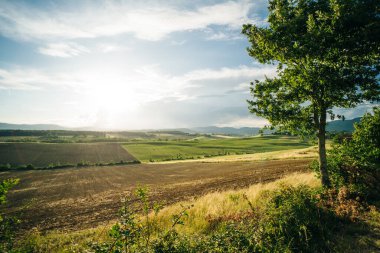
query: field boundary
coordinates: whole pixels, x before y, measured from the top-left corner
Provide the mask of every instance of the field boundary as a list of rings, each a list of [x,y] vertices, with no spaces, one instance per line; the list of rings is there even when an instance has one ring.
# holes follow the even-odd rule
[[[3,171],[12,171],[33,170],[46,170],[59,169],[72,168],[93,167],[115,166],[122,165],[127,165],[138,164],[142,163],[138,160],[134,160],[132,161],[122,161],[118,162],[102,163],[91,163],[81,162],[77,164],[63,164],[51,165],[44,167],[37,167],[31,164],[23,166],[15,167],[10,167],[7,165],[0,165],[0,172]]]

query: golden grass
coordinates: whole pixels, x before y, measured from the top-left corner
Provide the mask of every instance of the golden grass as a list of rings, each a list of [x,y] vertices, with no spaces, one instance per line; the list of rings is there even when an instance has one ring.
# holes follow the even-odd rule
[[[179,213],[187,206],[194,205],[187,211],[188,215],[183,217],[185,225],[176,227],[177,231],[184,234],[190,234],[206,232],[210,225],[209,218],[229,217],[249,211],[249,206],[247,201],[243,199],[244,193],[251,202],[255,203],[263,192],[276,189],[280,184],[299,185],[304,184],[312,187],[316,187],[320,185],[319,180],[315,177],[313,173],[294,173],[274,182],[254,184],[247,188],[241,189],[210,193],[190,201],[180,202],[166,207],[159,212],[157,216],[150,214],[151,221],[154,220],[155,226],[160,228],[160,230],[166,230],[170,228],[172,224],[172,216]],[[42,235],[37,231],[31,233],[28,240],[32,241],[36,252],[83,252],[91,242],[101,242],[106,240],[108,232],[112,225],[104,225],[96,228],[72,232],[55,231],[51,231],[44,235]],[[117,221],[113,221],[108,224],[113,224]]]
[[[243,214],[250,210],[248,203],[243,197],[244,194],[255,205],[259,205],[261,196],[264,192],[278,189],[279,185],[283,184],[295,186],[302,185],[306,185],[312,187],[319,187],[320,183],[313,173],[294,173],[274,182],[255,184],[243,189],[209,193],[191,201],[187,201],[168,206],[161,210],[157,216],[151,214],[150,218],[155,220],[155,225],[164,231],[170,228],[172,223],[171,219],[173,215],[181,212],[185,206],[194,205],[188,211],[188,216],[183,218],[185,225],[176,227],[177,231],[182,234],[207,233],[211,226],[209,219],[223,217],[236,217],[235,215]],[[39,235],[38,231],[32,235],[29,240],[34,241],[34,248],[35,252],[86,252],[89,243],[94,242],[101,242],[106,240],[110,225],[105,225],[96,228],[73,232],[64,232],[52,231],[45,235]],[[380,228],[380,212],[375,208],[364,216],[364,221],[346,226],[338,237],[336,248],[337,252],[375,252],[380,246],[379,234]],[[117,221],[113,221],[108,224],[113,224]]]
[[[207,163],[208,162],[212,163],[219,162],[226,162],[247,161],[251,161],[274,160],[282,160],[293,159],[312,158],[316,158],[318,155],[316,146],[300,149],[293,149],[277,151],[258,153],[253,154],[233,155],[229,155],[205,158],[200,159],[180,160],[171,161],[157,162],[154,163],[166,164],[171,163],[196,162],[203,162]]]
[[[32,248],[32,252],[44,252],[48,253],[53,252],[59,253],[68,252],[85,252],[89,245],[94,242],[101,242],[106,241],[107,237],[107,233],[111,226],[99,226],[95,228],[76,231],[50,231],[46,234],[42,234],[37,230],[33,230],[28,233],[16,243],[16,247],[17,246],[22,248],[22,245],[28,245],[27,248]]]
[[[210,193],[200,197],[191,201],[181,202],[167,207],[160,211],[156,218],[159,227],[170,228],[172,215],[180,213],[186,206],[194,205],[188,211],[188,216],[184,218],[185,226],[178,227],[178,231],[184,233],[199,233],[205,231],[209,228],[209,224],[208,219],[223,217],[232,217],[246,212],[250,210],[247,201],[243,199],[243,195],[246,195],[251,202],[255,203],[264,191],[273,190],[278,188],[279,184],[285,184],[297,186],[302,184],[307,185],[312,187],[316,187],[320,185],[319,180],[315,177],[313,173],[295,173],[274,182],[263,184],[256,184],[244,189]]]

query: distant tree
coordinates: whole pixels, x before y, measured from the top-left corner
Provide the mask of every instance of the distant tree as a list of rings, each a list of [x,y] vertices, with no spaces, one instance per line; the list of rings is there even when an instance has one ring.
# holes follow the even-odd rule
[[[351,108],[365,101],[379,101],[380,93],[378,77],[379,73],[380,35],[380,0],[269,0],[269,8],[268,26],[262,27],[249,24],[243,25],[242,33],[247,36],[251,45],[248,49],[248,54],[261,63],[277,64],[277,77],[251,83],[251,92],[253,99],[248,101],[251,112],[268,119],[273,126],[292,130],[294,132],[316,135],[318,139],[319,155],[319,167],[323,186],[330,186],[330,182],[327,167],[325,142],[326,134],[326,123],[328,115],[333,119],[336,117],[344,119],[344,115],[334,115],[333,108]]]

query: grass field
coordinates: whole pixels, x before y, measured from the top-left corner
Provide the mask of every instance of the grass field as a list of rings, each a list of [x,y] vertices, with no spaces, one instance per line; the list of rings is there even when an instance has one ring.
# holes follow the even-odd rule
[[[53,144],[31,143],[0,143],[0,164],[4,165],[9,163],[12,167],[16,167],[24,165],[31,164],[36,167],[45,167],[53,164],[56,165],[73,164],[75,165],[82,162],[89,163],[107,163],[125,161],[132,161],[136,159],[124,149],[122,148],[120,144],[114,143],[78,144],[67,143]]]
[[[311,145],[305,142],[301,142],[299,138],[294,137],[274,136],[266,136],[262,137],[213,139],[206,138],[180,141],[144,141],[125,144],[123,146],[128,152],[141,161],[147,162],[150,161],[163,161],[189,159],[198,159],[215,156],[239,154],[249,154],[276,151],[292,149],[297,149],[309,147]]]
[[[138,140],[121,143],[109,143],[105,142],[91,143],[28,143],[24,142],[10,143],[0,143],[0,166],[5,169],[10,168],[18,168],[30,164],[37,168],[58,167],[63,165],[92,164],[109,164],[122,161],[125,162],[137,160],[145,162],[156,162],[171,161],[221,158],[242,160],[257,160],[258,157],[245,159],[241,157],[235,158],[234,155],[241,155],[251,156],[255,154],[267,152],[281,152],[287,150],[298,150],[310,147],[309,143],[301,142],[297,137],[273,136],[243,138],[214,138],[202,136],[190,139],[142,140]],[[275,158],[279,155],[275,153]],[[213,159],[212,162],[218,162]]]

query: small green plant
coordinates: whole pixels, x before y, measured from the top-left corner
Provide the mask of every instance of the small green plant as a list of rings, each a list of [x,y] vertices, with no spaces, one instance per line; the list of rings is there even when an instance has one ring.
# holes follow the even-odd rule
[[[12,250],[14,242],[14,240],[16,229],[17,224],[20,222],[17,218],[13,217],[8,217],[3,214],[4,213],[0,213],[0,252],[8,252]],[[8,180],[3,180],[0,184],[0,206],[6,204],[7,200],[6,199],[6,195],[9,190],[19,182],[19,180],[17,179],[6,179]]]
[[[179,214],[172,215],[172,225],[169,230],[164,231],[159,227],[157,225],[156,219],[159,212],[162,208],[162,204],[150,200],[149,195],[149,191],[147,187],[138,187],[132,195],[123,199],[119,215],[119,221],[113,226],[109,232],[110,241],[101,244],[97,243],[92,245],[92,249],[97,253],[110,252],[161,252],[153,249],[163,248],[162,247],[166,248],[169,239],[174,240],[177,238],[175,228],[178,225],[183,225],[183,221],[182,218],[187,215],[187,210],[191,207],[184,207]],[[137,214],[138,209],[142,210],[142,215]],[[154,241],[152,238],[155,236]]]

